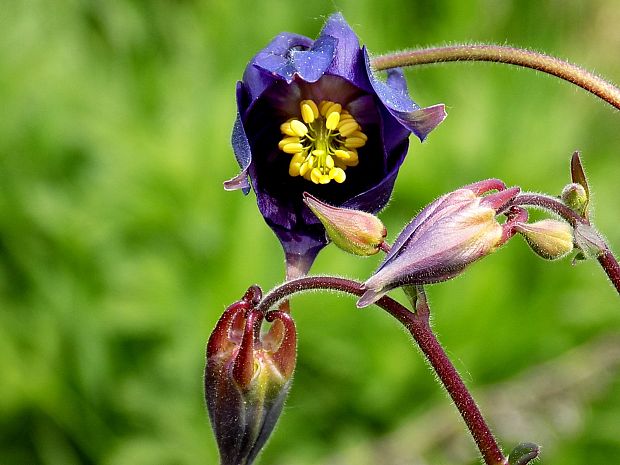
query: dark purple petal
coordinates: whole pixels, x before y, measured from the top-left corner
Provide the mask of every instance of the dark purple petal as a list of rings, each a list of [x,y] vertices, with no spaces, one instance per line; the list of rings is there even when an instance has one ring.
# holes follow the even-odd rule
[[[441,104],[425,108],[421,108],[409,97],[405,77],[400,69],[391,69],[387,71],[388,77],[386,82],[379,80],[374,74],[371,67],[369,56],[365,48],[363,49],[365,60],[366,68],[372,87],[383,103],[394,117],[405,127],[412,131],[422,142],[434,128],[444,120],[447,115],[445,111],[445,106]]]

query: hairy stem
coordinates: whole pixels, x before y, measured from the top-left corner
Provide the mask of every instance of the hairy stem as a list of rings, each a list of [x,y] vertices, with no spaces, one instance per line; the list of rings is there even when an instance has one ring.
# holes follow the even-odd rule
[[[431,329],[429,318],[430,310],[422,292],[417,300],[416,311],[412,312],[394,300],[389,297],[385,296],[378,300],[375,304],[385,310],[407,328],[450,396],[461,414],[484,460],[487,465],[504,465],[507,461],[492,434],[474,400]],[[259,304],[256,309],[266,312],[281,300],[299,292],[314,289],[326,289],[335,290],[358,296],[363,294],[361,283],[343,278],[324,276],[312,276],[289,281],[269,292]]]
[[[582,68],[560,59],[536,52],[512,47],[496,45],[456,45],[403,51],[374,57],[371,61],[372,67],[376,70],[384,70],[392,68],[437,63],[461,61],[484,61],[508,64],[530,68],[555,76],[572,83],[590,92],[616,108],[620,110],[620,89],[607,81]]]

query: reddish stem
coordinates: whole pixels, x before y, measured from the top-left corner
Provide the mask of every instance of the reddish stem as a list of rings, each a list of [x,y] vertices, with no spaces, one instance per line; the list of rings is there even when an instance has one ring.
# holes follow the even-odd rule
[[[411,334],[454,402],[462,416],[486,464],[491,465],[505,464],[507,461],[471,395],[432,331],[429,320],[430,309],[423,294],[419,294],[415,312],[412,312],[402,305],[389,297],[385,296],[378,300],[375,304],[385,310],[405,326]],[[256,308],[260,311],[268,312],[277,302],[299,292],[314,289],[331,289],[359,296],[364,293],[361,283],[343,278],[324,276],[313,276],[286,282],[268,293]]]

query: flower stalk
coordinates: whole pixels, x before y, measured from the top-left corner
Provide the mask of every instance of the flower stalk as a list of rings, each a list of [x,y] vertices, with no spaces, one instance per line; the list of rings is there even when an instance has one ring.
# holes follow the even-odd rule
[[[499,45],[487,44],[489,45],[460,45],[409,50],[374,57],[371,62],[373,69],[377,71],[400,67],[437,63],[464,61],[483,61],[509,64],[533,69],[555,76],[572,83],[595,95],[616,108],[620,110],[620,89],[611,83],[580,67],[560,59],[534,51]]]
[[[507,461],[474,400],[434,334],[430,325],[430,308],[419,286],[415,312],[411,311],[388,296],[383,296],[374,303],[400,322],[408,330],[454,402],[465,422],[486,464],[491,465],[507,464]],[[286,282],[268,293],[256,307],[257,311],[264,312],[268,315],[271,308],[282,300],[300,292],[317,289],[334,290],[359,296],[365,293],[361,283],[343,278],[327,276],[312,276]]]

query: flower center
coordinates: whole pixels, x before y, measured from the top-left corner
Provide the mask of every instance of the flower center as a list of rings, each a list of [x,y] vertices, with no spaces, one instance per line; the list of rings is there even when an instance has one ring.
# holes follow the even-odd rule
[[[365,145],[367,137],[355,119],[347,110],[343,110],[341,104],[330,101],[321,101],[318,106],[313,100],[302,100],[300,104],[301,119],[297,118],[292,118],[283,123],[280,127],[281,132],[284,136],[278,145],[280,150],[292,156],[289,166],[289,176],[301,176],[317,184],[327,184],[332,180],[341,183],[345,181],[346,177],[345,171],[347,167],[357,166],[359,162],[357,149]]]

